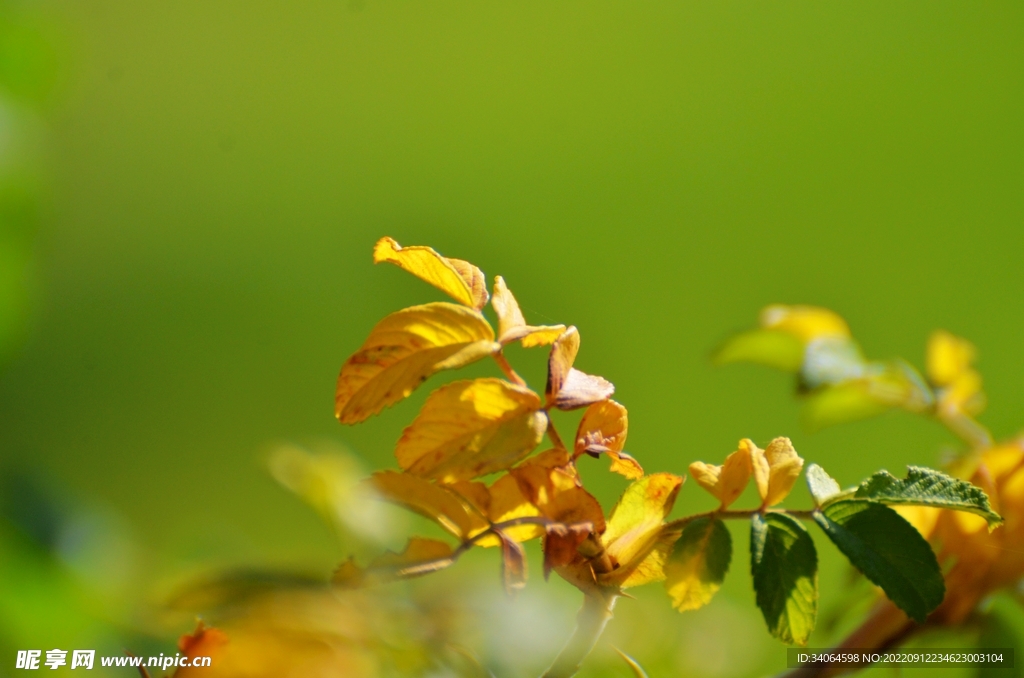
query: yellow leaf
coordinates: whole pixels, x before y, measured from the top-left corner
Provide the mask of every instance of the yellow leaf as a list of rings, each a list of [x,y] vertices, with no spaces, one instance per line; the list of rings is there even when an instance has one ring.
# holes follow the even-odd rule
[[[459,368],[500,350],[500,345],[494,341],[493,329],[477,311],[445,302],[437,302],[405,309],[389,315],[376,325],[362,347],[343,366],[338,380],[335,407],[336,416],[343,423],[357,423],[406,397],[431,375],[441,370]]]
[[[708,603],[721,587],[731,559],[731,538],[722,521],[704,516],[692,521],[686,527],[665,567],[666,589],[673,602],[673,607],[681,612],[698,609]]]
[[[602,539],[606,552],[619,567],[603,577],[603,581],[624,586],[635,586],[640,581],[652,581],[651,576],[658,578],[664,575],[656,565],[664,563],[672,544],[662,533],[664,519],[671,510],[684,478],[669,473],[656,473],[634,482],[625,491],[613,509]],[[651,554],[654,562],[642,569],[639,576],[631,577]]]
[[[576,326],[571,326],[553,343],[548,362],[548,376],[546,389],[549,399],[559,392],[574,363],[580,347],[580,337]]]
[[[790,306],[782,305],[771,305],[761,311],[761,325],[766,328],[784,331],[805,342],[823,338],[848,338],[850,334],[849,327],[842,317],[830,310],[818,307],[799,305]]]
[[[595,456],[606,453],[612,460],[611,470],[630,479],[640,479],[643,475],[643,470],[637,461],[623,451],[628,429],[628,417],[626,408],[611,399],[589,405],[578,426],[574,448],[574,453],[577,457],[585,453]]]
[[[566,329],[564,325],[546,326],[533,326],[527,325],[518,303],[501,276],[495,276],[494,291],[491,302],[499,321],[498,338],[502,345],[519,340],[525,348],[552,344]]]
[[[694,462],[689,467],[690,474],[699,485],[721,501],[721,508],[726,508],[738,498],[746,487],[752,472],[752,452],[758,448],[750,439],[744,439],[739,442],[737,450],[730,454],[721,466],[711,465],[701,462]]]
[[[538,444],[547,426],[546,414],[541,410],[539,397],[529,389],[491,378],[456,382],[443,386],[428,397],[420,413],[398,441],[395,453],[400,466],[414,475],[450,482],[477,477],[508,468],[530,453]]]
[[[492,523],[499,523],[522,517],[539,516],[540,512],[522,492],[516,479],[511,475],[505,474],[493,483],[489,490],[490,497],[489,512],[489,517]],[[535,525],[523,525],[505,529],[504,533],[510,538],[516,541],[522,542],[544,535],[543,527]]]
[[[336,569],[332,578],[332,583],[341,588],[354,588],[425,575],[445,568],[454,563],[454,554],[449,544],[438,540],[418,537],[408,539],[406,547],[401,553],[387,552],[376,558],[364,569],[358,567],[352,558],[344,562]]]
[[[944,330],[939,330],[932,333],[928,341],[926,353],[927,374],[931,382],[937,386],[944,387],[953,384],[959,376],[971,368],[976,358],[976,350],[973,344]]]
[[[488,301],[485,278],[480,269],[462,260],[443,257],[431,248],[422,246],[401,247],[397,242],[387,236],[377,242],[374,249],[374,263],[388,262],[396,265],[438,288],[466,306],[480,310]]]
[[[786,498],[800,475],[804,462],[796,452],[788,438],[779,437],[772,440],[764,451],[754,446],[751,451],[752,468],[756,484],[764,506],[768,507],[776,505]]]
[[[474,511],[449,490],[422,478],[393,471],[381,471],[372,475],[367,482],[380,498],[396,504],[437,522],[442,528],[461,540],[474,536],[488,527],[487,521],[476,511]]]

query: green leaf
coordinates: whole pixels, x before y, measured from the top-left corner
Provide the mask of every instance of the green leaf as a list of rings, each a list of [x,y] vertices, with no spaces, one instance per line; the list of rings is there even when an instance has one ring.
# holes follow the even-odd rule
[[[732,543],[729,531],[721,520],[705,517],[694,520],[687,524],[664,569],[666,577],[665,587],[676,609],[682,611],[698,609],[708,603],[721,586],[729,567],[732,555]]]
[[[807,396],[804,401],[801,416],[802,423],[807,430],[814,432],[833,426],[869,418],[882,414],[891,409],[890,405],[879,401],[870,394],[862,380],[855,380],[845,383],[820,388]]]
[[[880,503],[892,505],[912,505],[936,507],[973,513],[986,519],[991,529],[1002,523],[1002,518],[992,510],[988,497],[982,489],[966,481],[954,478],[938,471],[924,467],[908,466],[908,477],[901,480],[884,470],[876,473],[859,486],[854,497],[861,499],[869,499]]]
[[[945,587],[941,571],[932,549],[916,529],[889,507],[864,499],[842,499],[814,513],[814,519],[851,563],[871,581],[882,588],[891,601],[919,623],[944,600]]]
[[[751,522],[751,567],[757,603],[772,635],[787,643],[806,644],[815,622],[818,595],[817,582],[817,556],[813,542],[806,530],[795,518],[779,513],[753,514]]]
[[[857,377],[855,367],[837,358],[839,365],[833,365],[817,356],[818,365],[812,371],[821,386],[810,393],[805,402],[803,413],[803,424],[811,430],[819,430],[834,425],[877,416],[893,408],[900,408],[913,412],[922,412],[933,405],[934,397],[927,385],[914,368],[903,360],[864,363],[861,369],[862,374]],[[805,387],[815,384],[804,375],[801,382]],[[813,357],[809,350],[808,362],[805,366],[806,373]]]
[[[797,372],[803,363],[804,355],[804,346],[802,341],[788,332],[777,330],[757,329],[741,333],[729,339],[712,354],[712,361],[717,365],[744,362],[760,364],[791,372]]]
[[[805,472],[805,477],[811,494],[816,504],[820,506],[824,504],[831,498],[833,498],[843,493],[841,488],[838,483],[817,464],[812,463],[807,468]]]

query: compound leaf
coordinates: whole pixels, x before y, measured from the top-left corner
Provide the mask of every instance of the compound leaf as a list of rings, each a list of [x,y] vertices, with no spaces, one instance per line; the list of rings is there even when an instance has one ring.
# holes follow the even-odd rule
[[[930,546],[913,526],[889,507],[863,499],[842,499],[814,513],[814,518],[832,541],[857,569],[882,589],[893,603],[918,622],[922,622],[943,600],[945,592],[943,577],[936,558]]]
[[[420,246],[401,247],[396,241],[389,237],[383,237],[375,244],[373,256],[375,263],[388,262],[396,265],[443,291],[463,305],[479,310],[483,308],[488,300],[485,277],[482,271],[475,266],[462,260],[443,257],[430,247]]]
[[[402,310],[387,316],[376,325],[360,349],[344,363],[338,379],[334,414],[343,423],[352,424],[360,422],[408,396],[426,379],[440,370],[459,368],[500,350],[500,345],[494,341],[493,330],[480,313],[468,308],[445,302],[436,302]]]
[[[680,538],[676,543],[672,554],[665,566],[665,588],[672,600],[673,607],[681,612],[700,608],[707,604],[720,588],[729,567],[732,555],[732,541],[728,530],[722,521],[711,517],[703,517],[692,521],[685,527]]]
[[[858,487],[854,496],[859,499],[868,499],[888,505],[911,505],[937,507],[967,512],[982,516],[992,528],[1002,523],[1002,518],[992,510],[988,497],[982,489],[966,481],[954,478],[936,470],[909,465],[906,479],[900,479],[883,470],[876,473],[866,480]]]
[[[815,623],[818,596],[817,583],[817,557],[813,542],[806,530],[795,518],[779,513],[753,514],[751,522],[751,567],[757,603],[772,635],[787,643],[806,644]]]
[[[540,398],[530,390],[498,379],[491,378],[456,382],[443,386],[429,396],[415,420],[406,428],[397,444],[395,452],[399,465],[413,475],[449,482],[470,479],[508,468],[530,453],[539,443],[547,425],[547,415],[540,410]]]

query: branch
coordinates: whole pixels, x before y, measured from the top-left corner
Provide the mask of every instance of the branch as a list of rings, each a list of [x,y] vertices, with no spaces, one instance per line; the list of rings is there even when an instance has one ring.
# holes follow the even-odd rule
[[[718,509],[711,511],[688,516],[666,523],[663,529],[671,530],[684,528],[689,523],[702,518],[715,518],[724,520],[733,519],[748,519],[755,514],[774,513],[784,514],[804,520],[812,519],[818,509],[796,510],[778,508],[780,509],[763,509],[727,510]]]
[[[613,610],[619,592],[609,589],[598,589],[584,595],[584,603],[577,616],[577,625],[572,635],[549,669],[543,674],[542,678],[569,678],[577,673],[583,660],[589,655],[613,615]]]
[[[526,387],[527,385],[524,379],[517,374],[500,350],[497,352],[491,355],[505,376],[516,385]]]

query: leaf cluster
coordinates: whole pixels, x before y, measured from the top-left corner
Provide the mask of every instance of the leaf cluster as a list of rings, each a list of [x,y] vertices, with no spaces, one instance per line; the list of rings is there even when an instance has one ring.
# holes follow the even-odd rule
[[[545,576],[554,571],[593,599],[612,600],[630,587],[662,580],[673,606],[682,612],[706,605],[722,585],[732,558],[731,534],[722,521],[740,519],[750,522],[751,571],[757,602],[771,633],[787,643],[806,643],[815,623],[818,595],[817,553],[804,521],[816,524],[849,561],[913,619],[922,620],[943,601],[945,587],[937,559],[923,536],[891,507],[924,506],[971,512],[997,526],[1001,520],[980,488],[933,470],[912,466],[903,480],[882,471],[846,491],[817,464],[806,465],[788,438],[777,437],[763,448],[745,438],[720,466],[698,461],[688,466],[691,477],[719,503],[715,510],[674,520],[668,518],[685,477],[669,473],[646,474],[638,461],[625,451],[628,422],[627,408],[612,399],[614,384],[576,368],[581,333],[570,325],[529,325],[507,283],[498,276],[489,295],[483,271],[466,261],[448,258],[427,247],[403,247],[385,237],[374,248],[374,261],[392,263],[447,293],[456,303],[434,302],[397,311],[381,320],[340,370],[335,405],[337,418],[348,425],[358,423],[403,399],[437,373],[491,358],[501,376],[449,382],[433,391],[394,447],[399,470],[380,470],[365,482],[378,496],[433,520],[456,541],[412,537],[403,552],[383,554],[364,567],[347,560],[335,572],[335,585],[352,587],[427,574],[451,566],[462,553],[475,546],[500,548],[505,586],[510,593],[526,585],[525,541],[542,540]],[[972,411],[963,376],[970,369],[967,348],[953,340],[937,339],[927,382],[903,361],[873,362],[863,358],[844,321],[830,312],[809,307],[772,307],[763,314],[762,327],[729,340],[715,356],[719,362],[753,360],[796,372],[799,389],[813,399],[810,415],[818,424],[894,406],[968,414]],[[576,465],[587,456],[610,459],[609,469],[632,481],[607,514],[585,487]],[[547,377],[543,392],[533,390],[512,368],[502,350],[515,341],[527,348],[547,347]],[[550,415],[554,410],[584,410],[574,437],[564,442]],[[803,473],[816,505],[799,511],[781,507]],[[742,510],[730,508],[752,480],[761,504]],[[489,302],[497,320],[496,329],[482,313]],[[546,436],[550,447],[535,454]]]

